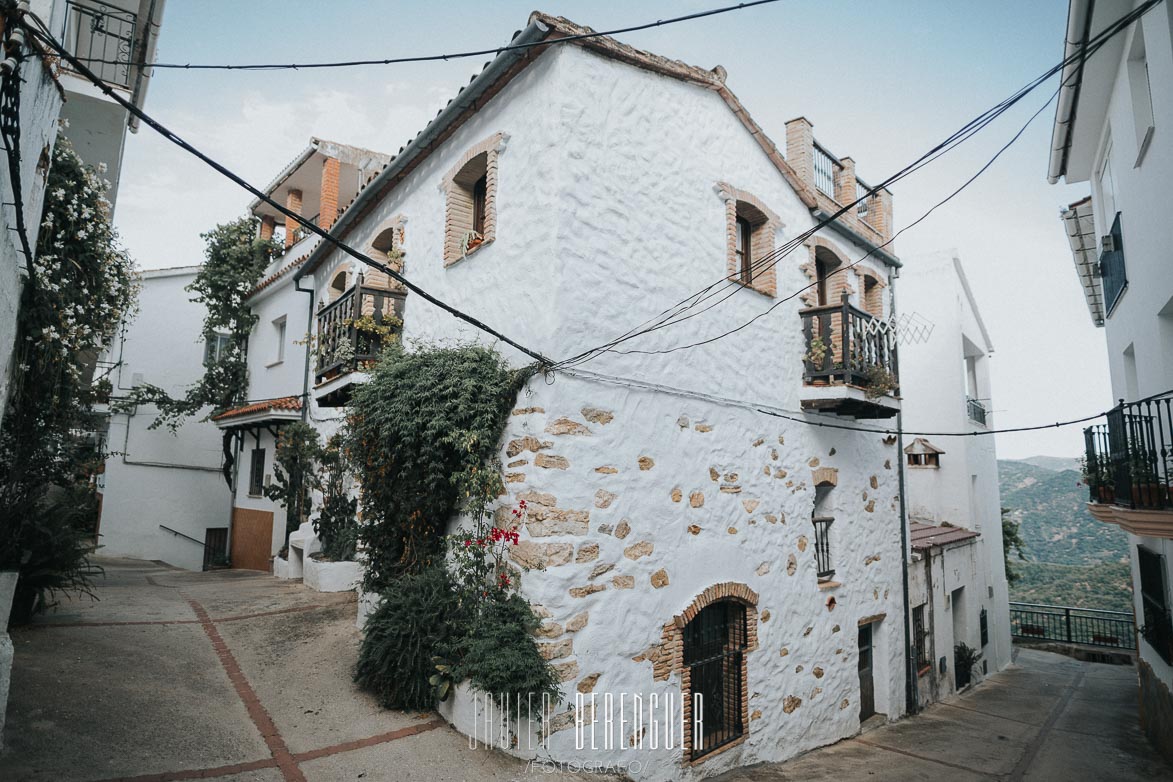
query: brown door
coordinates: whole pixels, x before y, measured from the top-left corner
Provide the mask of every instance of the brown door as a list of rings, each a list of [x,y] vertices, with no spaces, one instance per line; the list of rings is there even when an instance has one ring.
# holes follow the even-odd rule
[[[875,714],[873,664],[873,624],[869,623],[860,626],[858,635],[859,655],[858,667],[860,686],[860,721],[862,722]]]
[[[273,512],[242,508],[233,508],[230,557],[233,569],[244,569],[270,571],[272,551],[272,530],[274,518]]]

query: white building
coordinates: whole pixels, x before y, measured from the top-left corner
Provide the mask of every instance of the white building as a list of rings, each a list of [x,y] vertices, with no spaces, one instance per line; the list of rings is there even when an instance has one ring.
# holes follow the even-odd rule
[[[1075,58],[1065,72],[1054,126],[1049,180],[1088,185],[1090,196],[1063,209],[1062,218],[1094,323],[1104,326],[1114,398],[1122,401],[1104,423],[1086,430],[1090,510],[1097,519],[1120,526],[1127,533],[1131,552],[1136,619],[1139,629],[1140,716],[1146,733],[1162,753],[1173,760],[1173,624],[1170,619],[1173,572],[1173,394],[1173,264],[1169,263],[1173,232],[1163,197],[1173,169],[1173,22],[1168,3],[1159,3],[1091,58]],[[1078,54],[1088,35],[1093,36],[1138,5],[1130,0],[1071,0],[1066,37],[1066,55]]]
[[[215,422],[231,444],[225,450],[233,456],[227,469],[232,478],[232,516],[230,550],[233,568],[272,570],[274,558],[289,542],[285,509],[264,495],[264,488],[272,481],[277,434],[284,423],[308,419],[302,400],[308,392],[313,344],[308,338],[314,329],[316,301],[310,286],[298,284],[293,273],[304,261],[319,239],[259,199],[250,204],[250,214],[261,219],[261,234],[281,239],[285,250],[272,261],[247,301],[259,322],[249,337],[247,354],[249,383],[247,404],[216,416]],[[266,194],[327,230],[362,187],[386,164],[389,155],[312,137],[309,144],[266,188]],[[281,569],[280,575],[297,578],[303,574],[298,570]]]
[[[127,411],[111,413],[107,435],[105,471],[100,477],[101,507],[99,531],[102,554],[164,561],[176,566],[196,570],[207,568],[226,553],[231,496],[222,473],[222,436],[214,424],[199,420],[207,411],[187,420],[174,434],[166,426],[150,429],[158,413],[153,405],[137,405]],[[140,276],[139,315],[122,328],[99,362],[111,383],[113,402],[144,383],[158,386],[177,399],[202,377],[209,348],[201,337],[206,310],[184,289],[194,278],[200,267],[184,267],[143,272]]]
[[[1003,554],[997,462],[993,436],[906,436],[904,450],[907,511],[911,527],[910,604],[918,662],[918,691],[921,703],[933,702],[958,689],[959,673],[954,651],[962,643],[983,655],[972,674],[974,681],[1009,664],[1011,647],[1008,593]],[[993,348],[957,253],[948,252],[910,259],[899,283],[900,312],[916,318],[921,330],[909,329],[909,339],[899,352],[904,431],[915,433],[970,433],[994,429],[988,363]]]
[[[332,232],[375,258],[401,251],[404,274],[425,289],[552,358],[566,357],[598,344],[724,276],[744,288],[707,315],[628,344],[648,354],[606,354],[582,368],[557,373],[552,385],[538,377],[522,392],[500,448],[512,501],[525,497],[532,511],[514,558],[533,568],[522,577],[522,594],[548,614],[545,649],[565,682],[564,695],[637,693],[685,700],[704,684],[685,638],[693,624],[725,616],[719,668],[727,686],[707,692],[725,715],[688,749],[631,748],[626,730],[613,750],[578,749],[567,718],[558,718],[549,753],[558,761],[640,761],[638,779],[696,779],[752,763],[777,761],[854,734],[872,713],[898,718],[906,702],[899,450],[868,421],[894,417],[901,403],[883,388],[865,394],[869,368],[892,368],[890,332],[872,327],[892,314],[889,294],[898,260],[876,246],[891,236],[891,195],[882,190],[762,274],[742,273],[745,256],[758,259],[858,196],[853,160],[835,158],[814,141],[807,119],[787,122],[785,158],[726,86],[724,68],[700,69],[599,38],[543,49],[502,52],[362,191]],[[490,340],[421,299],[373,276],[334,248],[319,245],[294,275],[332,308],[402,314],[404,343]],[[307,416],[323,427],[342,413],[348,386],[362,381],[361,363],[324,361],[314,372]],[[514,42],[583,32],[571,22],[538,14]],[[459,729],[473,730],[466,690],[442,707]],[[326,310],[318,315],[318,341],[355,338]],[[756,322],[725,338],[681,353],[653,353],[720,334],[757,316]],[[500,344],[496,347],[516,366],[531,359]],[[862,427],[864,432],[812,426],[819,422]],[[871,251],[874,255],[846,273],[833,273]],[[801,299],[783,297],[809,285]]]

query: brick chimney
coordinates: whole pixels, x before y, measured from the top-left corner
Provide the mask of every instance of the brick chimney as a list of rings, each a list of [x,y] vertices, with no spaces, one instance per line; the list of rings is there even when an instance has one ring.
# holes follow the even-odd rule
[[[323,165],[320,189],[320,210],[318,224],[323,230],[329,230],[338,215],[340,161],[336,158],[331,157],[326,159]]]
[[[287,194],[286,199],[286,208],[291,211],[300,216],[303,202],[302,191],[295,189],[290,189]],[[300,225],[291,217],[285,217],[285,248],[288,249],[294,242],[294,233]]]
[[[810,187],[814,188],[813,171],[813,125],[804,117],[799,117],[786,122],[786,158],[788,163],[798,176],[801,181]]]
[[[262,241],[266,241],[272,238],[275,228],[275,218],[269,214],[262,217],[260,228],[260,238]]]
[[[857,185],[854,160],[848,156],[839,160],[840,167],[836,173],[834,186],[835,192],[835,200],[842,206],[846,206],[856,200],[856,189]]]

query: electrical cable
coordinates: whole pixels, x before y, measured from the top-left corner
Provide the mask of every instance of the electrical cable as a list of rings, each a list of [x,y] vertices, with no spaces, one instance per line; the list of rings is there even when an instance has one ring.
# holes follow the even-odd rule
[[[505,51],[521,50],[650,29],[774,3],[780,0],[754,0],[733,5],[606,31],[575,34],[554,39],[520,44],[508,44],[500,47],[447,54],[414,56],[397,58],[301,63],[237,64],[207,64],[155,63],[147,66],[153,68],[187,70],[244,70],[248,71],[303,70],[443,61],[447,61],[487,55],[497,55]],[[98,64],[110,64],[125,65],[124,61],[93,58],[81,58],[83,62]]]
[[[4,46],[6,58],[0,65],[0,139],[4,148],[13,199],[12,205],[15,215],[15,229],[20,241],[21,252],[24,256],[28,283],[35,288],[37,284],[33,266],[33,252],[25,220],[25,207],[23,199],[21,170],[22,162],[20,147],[20,120],[19,116],[21,79],[19,69],[24,60],[23,47],[24,32],[18,27],[6,41]]]
[[[26,12],[25,17],[34,19],[44,30],[38,30],[28,25],[24,18],[19,21],[33,36],[41,40],[79,73],[102,91],[106,95],[169,141],[200,160],[285,216],[355,259],[382,272],[422,298],[459,319],[511,346],[545,366],[554,362],[539,352],[517,342],[479,320],[434,296],[392,268],[373,259],[333,236],[313,222],[292,211],[229,169],[200,151],[117,93],[74,56],[48,32],[43,21],[30,12]]]
[[[1089,41],[1086,48],[1066,58],[1031,81],[1007,98],[976,117],[916,161],[883,181],[814,226],[757,261],[750,267],[756,271],[770,268],[814,234],[857,206],[878,191],[921,168],[970,138],[1034,90],[1076,59],[1093,55],[1111,39],[1162,0],[1148,0],[1132,11],[1106,27]],[[616,338],[563,361],[556,369],[580,363],[609,350],[620,343],[691,318],[693,315],[681,317],[683,313],[722,291],[711,292],[723,282],[736,293],[745,286],[733,277],[727,276],[690,295],[666,310]],[[862,258],[852,264],[836,269],[832,274],[846,271],[860,262]],[[801,293],[818,283],[811,283],[795,293]],[[890,242],[872,249],[865,258]]]

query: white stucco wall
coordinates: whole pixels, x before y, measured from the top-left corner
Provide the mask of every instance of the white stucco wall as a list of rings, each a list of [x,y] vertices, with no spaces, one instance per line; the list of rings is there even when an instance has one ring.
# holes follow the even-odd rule
[[[1080,120],[1097,122],[1099,139],[1090,167],[1097,236],[1109,233],[1113,217],[1097,184],[1107,142],[1110,138],[1110,165],[1115,184],[1115,209],[1120,212],[1128,286],[1104,326],[1114,400],[1131,401],[1173,389],[1173,278],[1170,274],[1169,250],[1173,233],[1164,203],[1167,184],[1173,176],[1173,155],[1169,154],[1168,135],[1173,128],[1173,24],[1167,4],[1159,4],[1141,18],[1152,101],[1154,137],[1146,153],[1140,159],[1126,62],[1139,26],[1134,25],[1124,38],[1109,91],[1082,98]],[[1166,584],[1173,590],[1173,549],[1167,539],[1129,537],[1133,572],[1134,598],[1138,621],[1143,621],[1135,548],[1138,543],[1166,556]],[[1165,663],[1143,639],[1139,640],[1139,654],[1169,689],[1173,691],[1173,668]],[[1131,349],[1135,360],[1126,362],[1125,353]]]
[[[900,345],[900,362],[904,428],[908,432],[980,432],[996,428],[988,368],[993,350],[981,326],[977,307],[969,292],[958,252],[950,251],[906,259],[899,283],[898,304],[901,313],[916,314],[934,325],[929,339]],[[1010,663],[1011,646],[1008,596],[1002,540],[997,460],[993,435],[948,437],[932,436],[925,438],[946,452],[940,456],[940,468],[905,467],[909,518],[933,524],[947,523],[981,533],[976,542],[969,546],[975,559],[972,580],[966,582],[968,625],[976,629],[981,608],[988,610],[990,644],[982,650],[980,643],[966,642],[983,653],[991,674]],[[967,353],[975,357],[977,396],[987,409],[985,426],[970,420],[966,407],[967,383],[965,360]],[[944,615],[944,604],[933,607],[937,617]],[[905,445],[912,443],[914,434],[905,434]]]
[[[748,655],[751,723],[747,742],[687,770],[679,766],[680,752],[631,751],[645,763],[640,779],[675,779],[710,775],[741,764],[781,759],[858,731],[857,622],[884,613],[877,636],[876,708],[895,718],[903,707],[903,622],[896,449],[877,435],[818,429],[772,417],[728,399],[798,412],[802,393],[801,303],[795,298],[730,338],[683,353],[603,357],[587,365],[590,371],[720,396],[707,402],[677,391],[645,391],[566,372],[534,380],[516,404],[544,411],[512,417],[502,447],[511,496],[557,503],[543,512],[571,520],[553,529],[532,525],[522,538],[526,545],[562,544],[578,554],[595,543],[599,558],[527,572],[521,590],[560,626],[586,611],[587,626],[553,641],[572,642],[572,651],[554,659],[567,676],[567,696],[581,677],[601,672],[595,692],[680,692],[679,677],[657,683],[650,662],[632,660],[660,641],[662,627],[708,587],[725,581],[746,584],[760,594],[759,647]],[[713,187],[719,180],[754,194],[782,218],[779,244],[813,223],[811,215],[717,94],[569,47],[549,51],[500,92],[367,215],[348,239],[361,248],[389,218],[406,216],[404,272],[425,289],[552,357],[564,357],[607,339],[726,274],[725,207]],[[497,239],[449,268],[442,264],[444,204],[439,181],[465,150],[500,131],[508,136],[499,160]],[[820,591],[815,578],[812,468],[818,464],[839,468],[832,542],[839,586]],[[763,312],[776,300],[744,290],[706,316],[632,344],[640,349],[661,348],[713,335]],[[490,340],[410,294],[405,309],[404,343]],[[539,467],[535,452],[508,456],[508,442],[529,435],[551,444],[539,453],[564,457],[567,469]],[[577,751],[570,732],[555,734],[552,755],[559,760],[629,758],[623,751]],[[809,257],[804,247],[778,265],[780,293],[809,284],[799,267]],[[550,434],[546,428],[564,416],[588,429],[589,434]],[[314,274],[319,296],[343,260],[336,256]],[[614,417],[607,424],[585,420],[583,407],[600,408]],[[851,261],[865,251],[827,233]],[[633,560],[624,550],[644,541],[653,553]],[[570,592],[594,582],[607,588],[582,598]],[[669,584],[655,588],[650,577],[665,569]],[[615,588],[616,575],[632,576],[632,589]],[[613,563],[616,568],[591,580],[596,565]],[[625,519],[632,530],[623,540],[613,534]],[[518,353],[498,345],[514,364],[526,363]],[[313,407],[312,421],[338,414]],[[703,507],[691,507],[692,492],[704,495]],[[656,463],[644,471],[636,463],[642,455]],[[788,713],[787,696],[803,701]]]
[[[21,130],[20,144],[21,156],[19,175],[24,209],[23,215],[30,247],[35,251],[41,220],[46,173],[36,171],[42,150],[48,148],[50,156],[56,138],[58,117],[62,104],[62,97],[46,66],[34,55],[26,60],[19,71],[22,80],[19,111]],[[0,179],[2,227],[0,231],[0,415],[5,410],[13,371],[12,363],[18,309],[27,273],[26,261],[18,235],[15,230],[16,222],[12,187],[13,179],[5,156],[0,152],[0,165],[5,173]]]
[[[158,411],[151,405],[141,405],[129,413],[112,414],[107,444],[110,453],[102,480],[103,505],[100,531],[103,554],[162,560],[177,566],[197,570],[202,567],[203,547],[161,528],[160,524],[203,542],[206,528],[229,526],[230,493],[220,471],[222,459],[220,431],[200,414],[188,419],[174,435],[165,427],[150,429]],[[138,381],[158,385],[174,396],[180,396],[203,375],[204,346],[201,335],[205,309],[183,288],[195,278],[196,266],[143,273],[138,316],[124,327],[101,359],[109,363],[122,362],[109,373],[115,397],[128,393]]]

